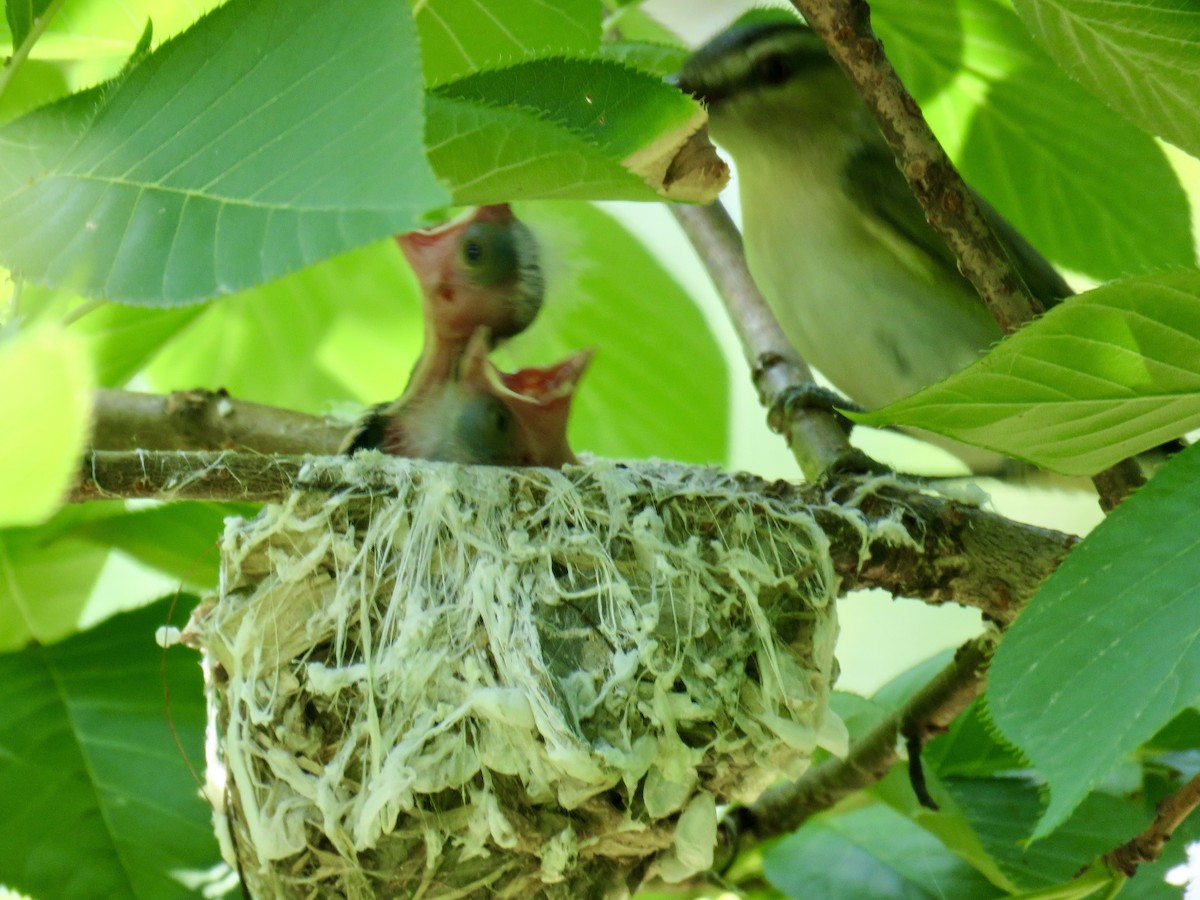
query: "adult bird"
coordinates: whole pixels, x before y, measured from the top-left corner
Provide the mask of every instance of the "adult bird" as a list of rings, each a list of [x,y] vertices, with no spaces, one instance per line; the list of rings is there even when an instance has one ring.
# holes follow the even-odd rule
[[[711,138],[731,154],[738,169],[746,256],[750,271],[785,332],[804,358],[853,401],[869,408],[882,406],[962,369],[1002,336],[1000,329],[959,270],[950,249],[928,223],[867,107],[814,32],[788,11],[760,10],[749,13],[688,57],[677,84],[707,104]],[[1045,306],[1072,293],[1064,280],[996,211],[981,200],[983,211],[1029,287]],[[955,443],[953,450],[977,468],[995,465],[995,458]]]
[[[395,425],[406,417],[406,410],[433,394],[438,394],[457,377],[469,341],[481,327],[493,345],[528,328],[540,310],[545,290],[537,238],[512,212],[507,203],[476,208],[466,216],[441,227],[398,235],[395,239],[417,277],[421,289],[424,338],[422,351],[400,398],[390,403],[377,405],[367,412],[343,443],[342,453],[380,446],[390,433],[393,447],[397,446]]]

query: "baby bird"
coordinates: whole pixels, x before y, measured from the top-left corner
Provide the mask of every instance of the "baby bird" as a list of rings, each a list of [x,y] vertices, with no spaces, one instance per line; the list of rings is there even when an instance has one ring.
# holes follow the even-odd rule
[[[377,448],[398,455],[419,455],[398,450],[407,444],[397,430],[409,415],[408,409],[422,400],[436,399],[459,374],[460,365],[470,339],[481,327],[489,337],[489,349],[498,341],[523,331],[535,318],[543,301],[544,283],[536,238],[513,214],[507,203],[476,208],[469,216],[436,229],[417,231],[396,236],[396,241],[410,263],[421,285],[424,326],[424,346],[403,393],[392,403],[378,405],[367,412],[343,443],[341,452],[349,454],[358,449]]]

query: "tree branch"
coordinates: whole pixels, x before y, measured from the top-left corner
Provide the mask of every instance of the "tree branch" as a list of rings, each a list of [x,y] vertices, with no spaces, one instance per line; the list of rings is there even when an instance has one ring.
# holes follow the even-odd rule
[[[1063,559],[1076,539],[1068,535],[1015,522],[984,510],[928,494],[894,476],[848,476],[830,484],[770,482],[748,475],[739,476],[747,489],[766,494],[814,517],[830,540],[830,551],[844,590],[877,587],[934,604],[954,603],[979,609],[989,620],[1006,625]],[[70,495],[72,501],[130,498],[278,501],[284,499],[300,479],[304,457],[231,452],[93,450],[84,456],[79,482]],[[305,488],[337,491],[352,485],[323,471],[305,479]],[[366,486],[386,490],[386,482]],[[435,464],[412,460],[414,466]]]
[[[834,462],[851,450],[846,432],[831,410],[786,404],[786,398],[803,386],[816,386],[810,369],[791,345],[751,277],[745,261],[740,234],[719,200],[706,207],[674,204],[670,208],[688,236],[715,285],[739,337],[761,403],[768,408],[770,428],[783,435],[806,478],[814,481]]]
[[[300,454],[335,454],[351,426],[296,412],[232,399],[225,391],[193,390],[161,395],[105,389],[98,389],[95,396],[92,447],[109,450],[245,450],[263,453]]]
[[[958,260],[960,272],[971,282],[1005,334],[1011,333],[1043,311],[1040,303],[1031,293],[988,224],[973,195],[931,131],[918,105],[901,82],[871,27],[867,0],[793,0],[793,4],[822,40],[865,101],[897,159],[899,167],[924,210],[929,223],[942,235]],[[1092,478],[1104,511],[1109,512],[1146,481],[1135,460],[1125,460]]]
[[[954,719],[982,690],[986,670],[997,641],[995,634],[985,634],[960,646],[952,662],[907,702],[854,744],[845,759],[832,758],[812,769],[795,782],[771,788],[751,805],[738,812],[738,824],[760,841],[795,830],[812,814],[831,807],[854,792],[868,787],[883,778],[898,759],[897,742],[901,735],[915,735],[924,743],[946,730]]]
[[[1200,804],[1200,772],[1175,792],[1162,799],[1157,805],[1155,819],[1142,833],[1104,856],[1103,860],[1116,870],[1129,877],[1134,875],[1139,864],[1156,861],[1160,857],[1164,845],[1183,822]]]

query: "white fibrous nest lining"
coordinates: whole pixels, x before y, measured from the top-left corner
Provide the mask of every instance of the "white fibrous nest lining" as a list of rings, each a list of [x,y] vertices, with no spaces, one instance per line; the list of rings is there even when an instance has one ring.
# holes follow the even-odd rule
[[[229,519],[224,540],[220,597],[196,611],[190,631],[204,651],[212,715],[209,781],[226,841],[255,897],[620,896],[647,875],[678,881],[712,865],[718,804],[750,800],[772,781],[801,773],[817,745],[840,747],[845,731],[825,702],[835,673],[835,575],[817,523],[756,479],[672,464],[599,462],[558,471],[426,463],[364,455],[310,461],[300,480],[344,486],[298,491],[252,520]]]

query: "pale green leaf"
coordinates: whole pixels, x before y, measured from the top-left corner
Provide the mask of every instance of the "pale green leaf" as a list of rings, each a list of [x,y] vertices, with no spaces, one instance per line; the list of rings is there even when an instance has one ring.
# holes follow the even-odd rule
[[[1138,125],[1173,142],[1193,155],[1200,156],[1200,113],[1196,104],[1200,82],[1200,8],[1191,0],[1143,0],[1137,4],[1112,0],[1016,0],[1015,8],[1038,40],[1075,79]]]
[[[202,764],[204,713],[200,671],[195,652],[178,647],[165,654],[154,642],[154,631],[166,618],[169,600],[114,619],[91,631],[50,647],[38,647],[0,656],[0,682],[6,690],[0,710],[0,789],[5,799],[0,825],[0,882],[44,900],[78,897],[128,897],[149,900],[193,899],[197,894],[177,881],[178,874],[208,869],[220,861],[208,807],[196,796],[196,785],[176,746],[173,730],[196,768]],[[164,688],[170,686],[170,720],[164,706]]]
[[[1071,553],[1018,618],[999,647],[989,675],[989,708],[995,724],[1027,757],[1049,784],[1049,805],[1033,836],[1048,835],[1121,760],[1128,756],[1182,710],[1200,701],[1200,619],[1195,615],[1200,599],[1200,447],[1193,446],[1179,454],[1145,486],[1124,502]]]
[[[988,354],[956,375],[874,412],[851,417],[865,424],[900,424],[922,428],[1033,463],[1051,471],[1087,476],[1200,426],[1200,272],[1183,272],[1135,278],[1101,287],[1063,303],[993,348]]]
[[[531,328],[496,355],[505,368],[553,362],[583,347],[596,346],[596,353],[573,402],[570,433],[573,448],[605,456],[671,458],[695,463],[724,461],[728,446],[728,374],[722,353],[698,308],[644,246],[609,215],[586,203],[523,203],[517,213],[531,225],[543,246],[547,273],[547,303]]]
[[[32,528],[12,528],[0,530],[0,650],[12,650],[32,641],[44,643],[60,639],[74,631],[108,556],[108,549],[71,537],[66,531],[85,518],[111,515],[101,504],[67,506],[45,525]]]
[[[1034,42],[1006,0],[880,0],[872,4],[873,19],[891,58],[968,182],[1004,214],[1042,253],[1059,265],[1101,280],[1195,263],[1188,199],[1161,147],[1152,138],[1070,79]]]
[[[256,2],[232,0],[150,55],[101,96],[101,104],[66,101],[0,130],[0,260],[17,273],[44,283],[67,285],[86,294],[140,304],[171,305],[232,293],[416,224],[426,211],[449,200],[424,159],[421,85],[415,29],[406,7],[381,0],[358,0],[334,6],[316,0]]]
[[[597,0],[418,0],[413,0],[412,9],[419,30],[426,84],[433,86],[478,71],[537,57],[563,54],[588,55],[595,52],[600,41],[602,4]]]
[[[93,380],[90,360],[82,341],[55,328],[43,327],[15,337],[0,337],[0,383],[9,387],[0,392],[0,421],[8,423],[8,438],[0,442],[0,527],[35,524],[48,518],[59,505],[77,472],[79,457],[87,436],[92,402]]]
[[[809,820],[800,830],[770,846],[763,855],[764,875],[788,896],[810,900],[852,900],[856,898],[892,898],[942,900],[951,897],[978,900],[1006,895],[946,848],[941,842],[886,805],[876,804],[837,816],[825,815]]]
[[[144,372],[150,386],[161,391],[224,387],[236,398],[323,414],[340,402],[374,403],[399,396],[419,353],[422,332],[419,295],[414,279],[398,247],[390,240],[334,258],[259,288],[209,304],[171,343],[159,350]]]
[[[218,5],[221,0],[120,0],[119,4],[111,0],[66,0],[59,11],[50,21],[45,32],[33,50],[33,57],[58,60],[85,61],[108,58],[117,67],[129,56],[143,31],[148,20],[153,20],[155,34],[160,41],[181,31],[208,10]],[[0,44],[11,41],[11,31],[0,27]],[[45,5],[44,0],[36,0],[37,5]]]
[[[603,58],[609,59],[640,70],[665,77],[677,73],[682,67],[689,54],[688,49],[679,45],[641,41],[623,40],[601,44],[600,53]]]

